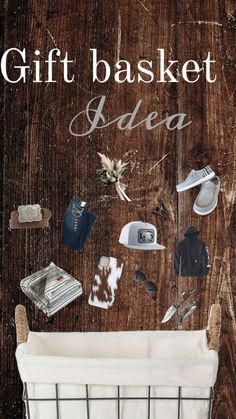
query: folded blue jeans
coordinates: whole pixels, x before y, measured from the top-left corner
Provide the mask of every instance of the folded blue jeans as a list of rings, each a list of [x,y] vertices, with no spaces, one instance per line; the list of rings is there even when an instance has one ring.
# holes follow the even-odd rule
[[[62,243],[65,245],[77,250],[79,250],[83,248],[87,240],[91,230],[96,220],[96,215],[88,211],[86,203],[80,201],[79,197],[73,197],[64,215],[62,223]]]

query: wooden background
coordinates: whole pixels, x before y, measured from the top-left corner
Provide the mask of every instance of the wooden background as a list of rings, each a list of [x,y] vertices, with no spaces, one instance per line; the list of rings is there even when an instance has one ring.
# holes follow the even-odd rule
[[[219,370],[212,418],[217,419],[232,419],[236,417],[235,338],[235,213],[236,167],[235,163],[236,107],[236,50],[236,6],[234,0],[122,0],[118,1],[102,0],[77,1],[73,0],[9,0],[0,2],[1,50],[13,47],[26,48],[29,61],[33,59],[34,48],[38,48],[45,59],[49,50],[56,47],[77,61],[71,68],[78,74],[76,82],[69,85],[63,82],[62,68],[55,65],[57,83],[33,84],[29,74],[27,83],[7,84],[1,79],[1,203],[0,208],[2,220],[1,237],[2,250],[1,267],[1,308],[2,408],[1,419],[23,418],[22,389],[14,360],[15,342],[14,309],[19,302],[26,305],[32,331],[88,331],[157,329],[175,328],[175,319],[160,327],[160,320],[179,292],[189,285],[196,286],[200,307],[185,324],[185,329],[198,329],[206,326],[210,304],[220,300],[223,312]],[[179,79],[179,84],[147,84],[119,85],[112,80],[104,84],[92,82],[90,48],[98,48],[100,58],[106,59],[111,65],[118,59],[128,59],[133,66],[142,58],[157,61],[157,48],[164,48],[169,59],[177,59],[182,63],[188,59],[204,60],[209,50],[216,61],[217,81],[213,84],[206,83],[203,77],[195,84],[186,83]],[[98,95],[107,95],[106,118],[112,119],[126,112],[132,111],[139,99],[143,100],[139,120],[155,109],[161,118],[179,111],[185,112],[192,124],[181,131],[168,131],[164,126],[149,132],[142,126],[130,132],[120,132],[115,125],[105,129],[95,131],[89,138],[77,139],[69,134],[68,127],[73,116],[86,107],[89,100]],[[74,302],[49,320],[20,291],[19,283],[22,278],[48,265],[51,260],[82,281],[85,297]],[[175,241],[182,237],[185,228],[192,224],[199,228],[210,249],[213,266],[207,279],[182,279],[178,290],[173,286],[172,257]],[[87,302],[92,279],[99,257],[104,254],[123,258],[126,265],[114,309],[106,311],[90,307]],[[208,163],[221,176],[222,186],[218,207],[211,215],[202,218],[193,213],[192,207],[197,193],[196,188],[176,196],[175,185],[184,179],[192,168],[201,168]],[[84,250],[79,253],[61,245],[60,234],[62,216],[73,194],[89,202],[89,208],[97,214],[98,220]],[[164,252],[139,252],[126,249],[118,244],[119,233],[124,223],[139,219],[154,223],[160,230],[160,242],[168,246]],[[105,190],[96,181],[96,171],[100,165],[98,151],[113,157],[130,161],[128,194],[133,198],[131,204],[124,203],[118,199],[113,188]],[[51,229],[38,231],[9,231],[8,222],[11,209],[25,203],[38,203],[52,210]],[[131,274],[138,266],[158,286],[158,297],[154,300],[144,293],[144,289],[133,282]],[[158,199],[162,199],[168,210],[168,218],[153,214]],[[167,152],[168,157],[149,174],[150,168]],[[14,75],[13,62],[10,67],[10,75]]]

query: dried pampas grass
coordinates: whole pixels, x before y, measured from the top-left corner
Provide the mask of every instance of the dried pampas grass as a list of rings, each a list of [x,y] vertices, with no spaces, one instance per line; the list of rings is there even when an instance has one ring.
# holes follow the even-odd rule
[[[117,159],[112,160],[103,154],[97,152],[101,159],[102,168],[98,170],[98,174],[100,175],[100,179],[103,185],[103,186],[107,186],[115,184],[117,192],[120,198],[120,199],[124,200],[131,201],[129,197],[127,196],[125,192],[127,185],[121,182],[124,176],[127,169],[128,162],[123,162],[120,160],[115,160]]]

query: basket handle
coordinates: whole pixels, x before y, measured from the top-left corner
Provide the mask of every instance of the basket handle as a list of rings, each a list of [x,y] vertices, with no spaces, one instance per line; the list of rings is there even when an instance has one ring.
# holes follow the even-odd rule
[[[29,328],[27,319],[26,310],[24,306],[22,305],[17,305],[15,309],[15,321],[16,329],[17,341],[17,345],[18,345],[27,341],[28,336],[29,332]]]
[[[221,308],[220,304],[213,304],[211,307],[209,315],[207,330],[208,345],[208,349],[218,351],[219,347],[220,338],[221,326]]]

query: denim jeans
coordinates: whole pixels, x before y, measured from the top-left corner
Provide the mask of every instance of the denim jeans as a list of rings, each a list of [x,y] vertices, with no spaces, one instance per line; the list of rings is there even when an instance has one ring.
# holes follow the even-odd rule
[[[96,220],[96,215],[92,213],[88,212],[86,205],[80,201],[79,197],[73,197],[64,215],[62,225],[62,243],[72,248],[79,250],[84,246],[92,228]]]

